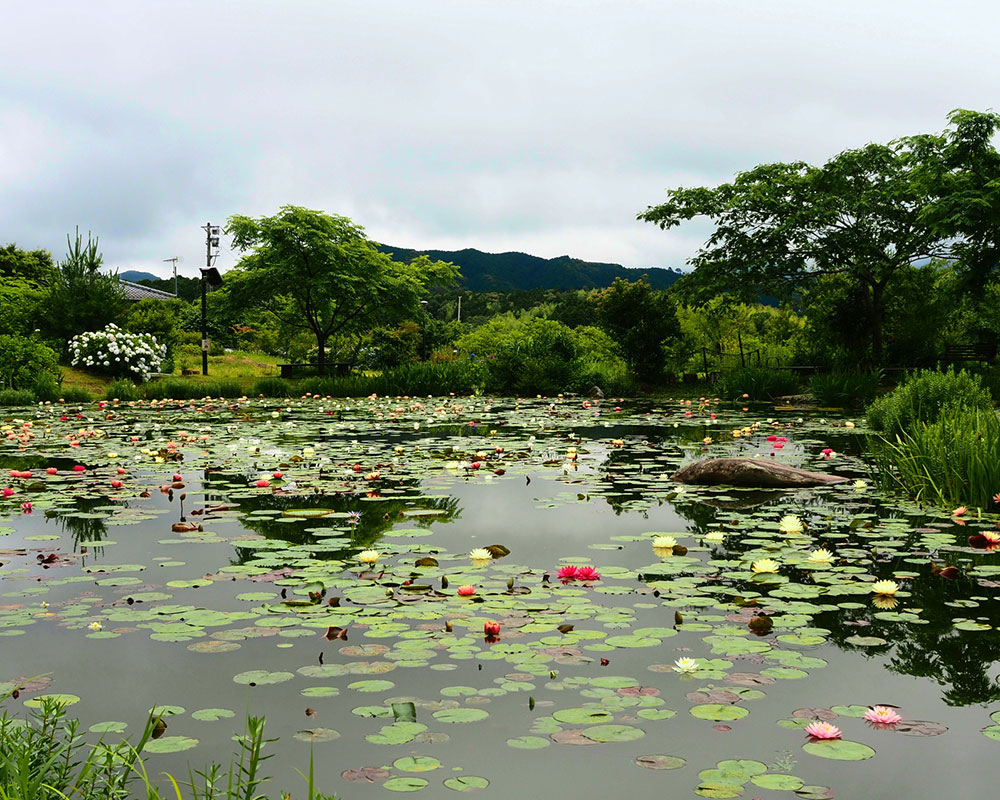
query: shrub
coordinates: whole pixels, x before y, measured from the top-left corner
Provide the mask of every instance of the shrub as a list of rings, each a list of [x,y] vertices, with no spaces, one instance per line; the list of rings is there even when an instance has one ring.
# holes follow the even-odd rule
[[[767,400],[796,392],[799,387],[798,376],[788,370],[778,370],[762,367],[746,367],[733,370],[723,374],[718,385],[718,393],[720,397],[737,398],[747,394],[751,400]]]
[[[24,389],[5,389],[0,391],[0,406],[20,406],[31,405],[35,403],[35,396],[30,390]]]
[[[992,398],[988,390],[982,386],[980,377],[962,370],[956,373],[952,367],[946,372],[931,370],[921,370],[909,376],[894,390],[876,400],[867,410],[866,415],[869,426],[891,438],[913,428],[918,423],[934,423],[947,411],[951,413],[960,409],[992,410]]]
[[[44,372],[37,375],[31,390],[35,397],[36,401],[56,401],[62,396],[60,388],[61,381],[48,372]]]
[[[253,395],[262,395],[266,397],[288,397],[292,396],[292,387],[290,383],[284,379],[273,377],[265,377],[257,380],[253,385],[250,393]]]
[[[0,337],[0,389],[30,389],[45,375],[49,375],[56,381],[60,378],[56,353],[48,347],[31,339],[19,336],[4,335]]]
[[[960,408],[929,423],[917,422],[901,433],[892,441],[883,437],[871,437],[871,449],[876,468],[876,478],[880,488],[901,493],[918,500],[945,506],[964,504],[985,509],[997,506],[992,498],[1000,485],[1000,420],[992,409]]]
[[[207,382],[178,379],[168,379],[144,384],[141,388],[142,397],[146,399],[200,399],[206,397],[225,397],[230,398],[243,396],[244,392],[239,382],[234,380],[224,380]]]
[[[158,370],[163,359],[166,355],[166,347],[157,343],[155,336],[145,333],[130,333],[123,331],[112,323],[103,330],[83,333],[73,337],[69,342],[69,351],[72,365],[86,367],[118,377],[128,377],[147,382],[151,373]]]
[[[829,373],[814,375],[809,384],[809,389],[819,405],[831,407],[850,407],[861,406],[871,402],[877,393],[877,389],[883,378],[882,371],[861,372],[849,371],[834,371]]]
[[[124,401],[129,401],[138,400],[142,396],[140,390],[130,380],[124,379],[118,379],[110,383],[107,388],[105,394],[105,398],[111,400],[116,399]]]
[[[62,390],[60,396],[61,399],[68,403],[87,403],[92,402],[93,398],[90,392],[86,389],[82,387],[70,387]]]

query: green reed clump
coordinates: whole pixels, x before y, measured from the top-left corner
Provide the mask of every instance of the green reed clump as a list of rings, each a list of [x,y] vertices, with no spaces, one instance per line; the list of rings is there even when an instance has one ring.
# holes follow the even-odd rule
[[[259,790],[269,779],[261,770],[262,763],[272,756],[261,755],[264,745],[277,740],[264,737],[265,718],[247,716],[242,734],[237,736],[238,748],[227,767],[214,762],[202,770],[188,769],[188,780],[178,780],[167,772],[162,786],[153,781],[144,760],[143,749],[156,735],[157,718],[151,713],[139,740],[133,745],[126,738],[114,744],[105,743],[103,735],[95,744],[86,739],[78,720],[67,718],[64,705],[55,698],[42,698],[40,705],[25,719],[13,716],[5,708],[0,715],[0,800],[125,800],[143,796],[148,800],[256,800],[266,797]],[[337,800],[336,795],[324,795],[315,789],[312,759],[310,755],[306,800]]]
[[[874,372],[837,371],[813,376],[809,383],[809,390],[814,396],[818,405],[830,407],[858,407],[869,403],[875,398],[879,384],[883,381],[883,373],[879,370]]]
[[[881,489],[904,494],[916,500],[944,506],[965,505],[982,509],[994,508],[997,504],[991,498],[1000,491],[1000,421],[994,411],[962,408],[941,416],[932,423],[917,422],[891,439],[887,437],[870,436],[870,446],[876,469],[876,481]]]
[[[745,394],[749,395],[749,399],[757,401],[768,400],[781,396],[796,393],[799,389],[799,377],[789,370],[778,370],[762,367],[746,367],[732,370],[723,374],[718,383],[717,394],[727,399],[740,398]]]
[[[993,399],[988,390],[982,386],[980,376],[961,370],[957,372],[951,366],[947,371],[923,370],[911,374],[894,390],[876,400],[866,411],[867,422],[872,429],[883,433],[891,438],[911,429],[917,423],[932,423],[948,413],[953,413],[960,409],[987,410],[993,408]]]

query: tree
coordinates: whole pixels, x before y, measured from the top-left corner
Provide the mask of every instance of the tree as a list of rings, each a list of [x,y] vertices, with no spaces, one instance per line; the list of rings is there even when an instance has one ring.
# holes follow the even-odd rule
[[[897,273],[930,258],[954,256],[956,242],[946,223],[950,217],[941,205],[946,196],[954,213],[958,186],[950,179],[967,159],[953,141],[948,137],[913,137],[842,152],[819,167],[800,162],[761,165],[736,176],[735,181],[713,188],[676,189],[668,192],[668,202],[648,208],[638,217],[667,229],[698,216],[709,217],[716,229],[690,263],[695,269],[686,287],[697,297],[733,291],[748,299],[763,293],[790,298],[821,276],[840,275],[852,291],[875,361],[882,361],[884,323],[888,292]],[[949,166],[943,159],[946,151],[954,162]]]
[[[13,242],[4,247],[0,247],[0,275],[5,279],[20,278],[41,286],[48,285],[53,282],[56,276],[56,268],[51,255],[47,250],[40,250],[29,251],[21,249]]]
[[[308,330],[317,338],[319,373],[325,373],[327,340],[334,335],[361,335],[380,326],[393,325],[417,312],[420,298],[435,284],[453,282],[458,275],[455,266],[420,256],[407,263],[395,262],[367,239],[363,229],[348,218],[286,204],[275,216],[254,218],[239,215],[229,218],[226,231],[232,235],[234,246],[245,253],[236,268],[226,276],[230,293],[239,303],[262,306],[287,325]]]
[[[600,325],[619,343],[629,368],[642,380],[654,382],[662,378],[666,355],[663,345],[667,339],[680,334],[674,303],[665,292],[652,289],[645,275],[639,281],[631,282],[616,277],[611,287],[596,293],[595,300]]]
[[[67,235],[68,252],[64,260],[60,262],[47,299],[47,311],[44,326],[48,334],[64,341],[79,333],[100,330],[110,323],[119,321],[128,304],[123,288],[116,274],[106,274],[100,271],[104,260],[98,249],[99,241],[88,232],[86,245],[77,228],[74,240]]]

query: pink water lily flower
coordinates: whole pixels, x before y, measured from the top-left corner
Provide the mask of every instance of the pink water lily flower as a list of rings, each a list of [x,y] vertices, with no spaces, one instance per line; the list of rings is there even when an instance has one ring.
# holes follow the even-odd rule
[[[578,568],[575,566],[565,566],[560,568],[557,574],[558,578],[563,581],[575,580],[578,576]]]
[[[877,724],[889,725],[897,723],[901,721],[901,716],[891,707],[876,705],[869,708],[863,715],[864,720]]]
[[[584,581],[591,581],[600,580],[601,577],[598,571],[592,566],[584,566],[578,568],[576,572],[576,579]]]
[[[805,733],[814,738],[823,740],[838,739],[842,737],[842,733],[840,729],[828,722],[822,721],[814,721],[805,728]]]
[[[457,594],[460,596],[471,596],[475,594],[476,590],[475,586],[471,585],[461,585],[457,590]]]

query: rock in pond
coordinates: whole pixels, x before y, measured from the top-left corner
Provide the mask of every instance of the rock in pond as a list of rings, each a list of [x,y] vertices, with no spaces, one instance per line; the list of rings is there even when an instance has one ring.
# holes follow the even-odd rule
[[[792,487],[808,487],[843,483],[849,479],[843,477],[799,469],[761,458],[717,458],[700,460],[684,466],[672,475],[672,479],[683,483],[705,485],[722,485],[769,488]]]

